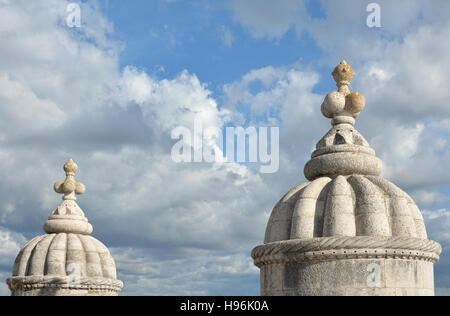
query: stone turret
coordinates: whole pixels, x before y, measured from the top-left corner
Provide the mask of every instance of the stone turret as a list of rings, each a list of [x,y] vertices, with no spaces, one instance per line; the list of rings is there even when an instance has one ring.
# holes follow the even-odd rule
[[[264,245],[256,247],[252,253],[255,265],[261,270],[261,295],[317,295],[321,296],[380,295],[434,295],[434,278],[433,265],[439,258],[441,247],[437,242],[428,240],[422,214],[410,196],[395,185],[381,177],[382,164],[366,140],[354,127],[355,119],[365,107],[365,97],[357,92],[351,93],[349,87],[354,75],[353,68],[344,61],[332,72],[339,90],[328,94],[322,105],[322,113],[331,120],[332,128],[319,142],[304,170],[305,176],[310,182],[298,185],[286,194],[274,208],[267,227]]]
[[[55,209],[45,224],[44,229],[47,234],[34,238],[21,250],[14,263],[13,276],[6,281],[13,296],[117,296],[123,286],[122,282],[116,279],[116,268],[114,260],[106,246],[96,239],[90,236],[93,230],[84,213],[76,202],[76,196],[85,193],[85,187],[81,182],[76,182],[74,177],[79,167],[71,160],[63,166],[67,177],[64,182],[60,181],[54,184],[54,189],[57,193],[64,194],[62,203]]]

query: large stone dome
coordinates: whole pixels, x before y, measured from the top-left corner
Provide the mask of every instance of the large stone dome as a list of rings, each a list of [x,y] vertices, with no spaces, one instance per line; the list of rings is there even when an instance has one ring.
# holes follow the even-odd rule
[[[353,68],[344,61],[332,73],[340,90],[328,93],[321,107],[323,115],[331,119],[332,128],[317,144],[309,162],[304,166],[304,173],[309,182],[298,185],[287,193],[274,207],[266,229],[264,244],[255,248],[252,253],[255,265],[261,269],[261,295],[434,295],[433,263],[437,262],[442,249],[439,243],[428,239],[424,221],[419,209],[410,196],[388,180],[381,177],[382,163],[363,136],[354,128],[355,120],[365,107],[365,99],[362,94],[350,91],[349,87],[354,75]]]
[[[422,215],[413,200],[406,193],[390,182],[378,176],[361,175],[344,176],[340,175],[333,177],[320,177],[311,182],[302,184],[289,191],[275,207],[268,224],[264,243],[303,238],[313,238],[339,236],[410,237],[414,238],[427,239],[427,235]]]
[[[116,266],[113,258],[105,245],[90,235],[93,230],[83,212],[76,202],[75,195],[84,193],[85,189],[83,184],[75,181],[74,176],[78,167],[71,159],[64,167],[67,176],[66,181],[55,183],[55,192],[64,194],[63,201],[53,212],[45,224],[44,229],[47,234],[39,236],[30,241],[20,252],[16,258],[13,269],[13,275],[7,281],[12,294],[16,296],[102,296],[117,295],[123,286],[122,282],[116,279]]]

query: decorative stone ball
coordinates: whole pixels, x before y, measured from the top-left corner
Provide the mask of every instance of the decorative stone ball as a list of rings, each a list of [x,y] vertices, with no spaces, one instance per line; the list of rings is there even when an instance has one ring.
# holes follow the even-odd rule
[[[84,184],[80,182],[76,182],[75,187],[75,193],[78,195],[84,194],[86,190],[86,188]]]
[[[326,97],[322,105],[322,112],[324,116],[328,118],[332,118],[339,113],[343,111],[346,105],[346,100],[345,95],[337,91],[336,91],[329,93]]]
[[[347,95],[346,99],[345,110],[349,113],[355,118],[359,115],[360,112],[364,109],[365,105],[365,98],[363,94],[356,92],[354,92],[348,95]]]
[[[75,191],[76,185],[75,181],[70,180],[66,180],[62,185],[62,189],[64,193],[68,193],[67,194]]]

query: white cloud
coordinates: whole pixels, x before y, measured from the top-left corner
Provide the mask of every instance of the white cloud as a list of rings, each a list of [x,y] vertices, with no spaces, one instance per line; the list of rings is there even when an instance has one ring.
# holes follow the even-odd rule
[[[218,33],[222,43],[228,48],[232,48],[234,40],[234,38],[233,34],[230,29],[226,26],[224,25],[222,25],[218,27]]]
[[[6,273],[0,272],[0,297],[3,296],[10,296],[11,292],[10,292],[6,283],[6,279],[7,279]]]
[[[254,266],[250,257],[245,254],[225,253],[218,252],[213,255],[208,251],[192,249],[184,249],[182,254],[172,255],[159,251],[152,253],[146,249],[111,249],[116,260],[120,277],[128,286],[124,291],[123,295],[183,295],[191,296],[224,293],[231,295],[248,295],[249,289],[247,282],[258,282],[259,270]]]
[[[17,255],[22,247],[26,244],[26,240],[24,236],[18,233],[11,231],[4,227],[0,227],[0,246],[1,244],[0,253],[0,267],[11,267],[12,272],[12,266]]]
[[[276,1],[266,0],[232,0],[229,4],[234,16],[235,20],[249,30],[251,34],[257,38],[266,37],[272,39],[276,39],[282,37],[294,25],[304,24],[306,18],[305,1],[280,0]]]
[[[20,27],[20,36],[15,36],[3,25],[1,30],[0,45],[6,48],[0,52],[0,94],[6,102],[0,103],[0,110],[9,115],[0,138],[1,144],[0,218],[7,229],[31,233],[38,232],[60,198],[50,190],[54,182],[63,178],[62,164],[72,157],[79,165],[78,180],[86,184],[88,192],[77,200],[94,226],[94,236],[118,249],[118,261],[122,261],[120,250],[126,252],[129,247],[142,247],[133,256],[166,247],[174,251],[187,247],[203,252],[204,258],[215,257],[218,252],[227,252],[222,259],[203,270],[204,261],[195,259],[185,266],[188,255],[179,252],[169,263],[173,265],[172,276],[162,271],[164,261],[156,256],[145,259],[157,261],[147,267],[140,261],[125,261],[119,273],[126,278],[129,293],[210,293],[214,271],[236,275],[241,265],[248,271],[251,249],[263,236],[267,213],[278,196],[277,192],[264,185],[259,175],[242,165],[176,164],[170,158],[170,148],[174,142],[170,137],[170,131],[177,126],[191,127],[195,116],[201,116],[205,126],[223,127],[229,116],[228,110],[219,108],[207,87],[195,75],[185,71],[172,78],[157,79],[131,66],[118,70],[117,55],[121,45],[107,40],[111,26],[93,6],[88,8],[93,19],[96,13],[100,22],[91,26],[89,22],[79,30],[73,30],[58,22],[64,18],[66,1],[34,1],[31,9],[28,1],[2,2],[0,8],[6,11],[5,19],[28,22]],[[21,248],[6,238],[1,248],[6,267],[12,267],[11,261]],[[159,282],[127,276],[133,268],[150,275],[161,273],[172,282]],[[243,264],[234,262],[235,258],[246,258]],[[31,125],[40,127],[37,131],[23,126]],[[190,278],[201,278],[199,282],[189,283]],[[30,102],[25,105],[20,104],[25,100]],[[35,47],[43,47],[36,53]]]
[[[428,209],[438,206],[443,205],[450,203],[450,196],[442,193],[437,190],[435,187],[433,191],[428,188],[426,189],[420,189],[412,191],[411,195],[416,203],[423,208]]]
[[[169,131],[178,126],[193,127],[194,118],[198,117],[201,118],[205,127],[210,126],[216,126],[220,128],[226,120],[227,112],[218,110],[217,102],[210,96],[211,92],[207,89],[206,85],[201,83],[197,76],[189,74],[188,71],[184,71],[173,79],[168,79],[156,80],[151,78],[145,73],[130,67],[126,67],[121,80],[122,92],[126,100],[133,101],[140,105],[146,122],[153,128],[160,129],[165,132]]]
[[[65,114],[54,102],[37,97],[35,93],[17,81],[11,81],[7,74],[0,75],[0,87],[1,85],[0,97],[2,125],[8,125],[8,122],[13,121],[17,123],[17,128],[28,128],[35,129],[40,127],[57,126],[63,123],[66,118]],[[21,111],[17,111],[19,107]]]

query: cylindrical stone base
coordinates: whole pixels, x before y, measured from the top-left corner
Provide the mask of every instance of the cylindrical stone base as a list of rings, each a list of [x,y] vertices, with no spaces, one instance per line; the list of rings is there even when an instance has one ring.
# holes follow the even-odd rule
[[[64,289],[60,289],[42,288],[44,289],[20,290],[16,290],[11,293],[11,296],[23,296],[21,297],[44,296],[56,297],[63,296],[118,296],[118,292],[110,290],[99,291],[93,290],[78,290]]]
[[[368,236],[350,237],[341,237],[337,236],[308,239],[295,239],[264,244],[255,248],[252,253],[255,265],[259,267],[261,272],[261,295],[268,296],[434,296],[434,279],[433,264],[438,261],[442,248],[437,242],[423,239],[396,237],[372,237]]]
[[[340,260],[290,262],[265,265],[261,267],[261,295],[266,296],[434,296],[434,286],[433,263],[428,261],[401,259],[338,259]]]
[[[86,277],[76,278],[52,276],[42,276],[20,277],[17,276],[7,279],[7,283],[11,292],[11,296],[118,296],[120,291],[124,284],[119,280],[102,278],[90,278]]]

